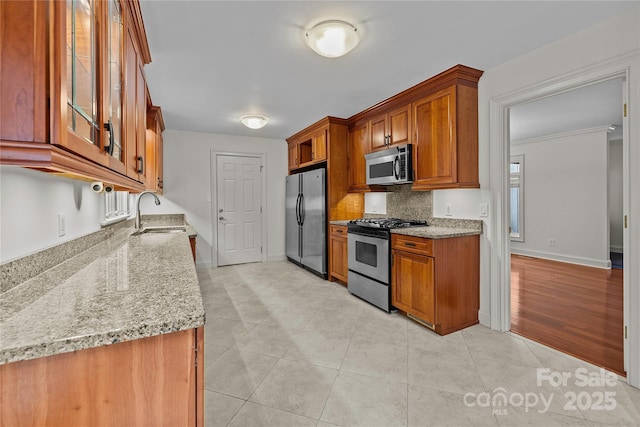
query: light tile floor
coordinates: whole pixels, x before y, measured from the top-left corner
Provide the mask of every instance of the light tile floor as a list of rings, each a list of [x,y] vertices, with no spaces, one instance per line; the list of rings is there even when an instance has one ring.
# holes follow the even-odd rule
[[[289,262],[273,262],[232,266],[198,271],[207,317],[205,329],[205,414],[207,426],[505,426],[579,426],[640,425],[640,391],[593,366],[509,333],[499,333],[479,325],[442,337],[398,314],[388,314],[349,294],[344,286],[323,280]]]

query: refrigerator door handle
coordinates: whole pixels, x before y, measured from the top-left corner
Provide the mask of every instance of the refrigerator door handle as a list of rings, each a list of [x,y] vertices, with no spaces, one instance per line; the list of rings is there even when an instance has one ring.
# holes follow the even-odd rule
[[[296,204],[295,210],[296,214],[296,219],[297,225],[300,225],[300,208],[299,210],[300,204],[300,199],[301,195],[300,193],[297,195]]]
[[[305,216],[305,201],[304,194],[301,194],[300,207],[301,205],[300,211],[301,221],[301,225],[304,225]]]

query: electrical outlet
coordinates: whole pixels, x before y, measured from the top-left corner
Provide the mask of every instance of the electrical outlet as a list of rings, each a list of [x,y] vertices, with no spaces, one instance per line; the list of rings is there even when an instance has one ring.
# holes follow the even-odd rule
[[[488,204],[484,203],[481,203],[480,206],[480,217],[488,217]]]
[[[452,209],[451,204],[446,204],[446,208],[445,215],[448,216],[452,216]]]
[[[555,245],[555,239],[549,239],[548,242],[548,246],[554,247]]]
[[[66,233],[66,225],[64,213],[58,213],[58,229],[59,237],[64,236]]]

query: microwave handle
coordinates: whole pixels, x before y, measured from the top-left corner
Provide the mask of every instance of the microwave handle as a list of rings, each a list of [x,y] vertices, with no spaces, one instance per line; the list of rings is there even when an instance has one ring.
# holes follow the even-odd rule
[[[396,156],[394,162],[394,168],[393,166],[394,171],[394,175],[396,180],[398,180],[400,177],[400,163],[399,156]]]

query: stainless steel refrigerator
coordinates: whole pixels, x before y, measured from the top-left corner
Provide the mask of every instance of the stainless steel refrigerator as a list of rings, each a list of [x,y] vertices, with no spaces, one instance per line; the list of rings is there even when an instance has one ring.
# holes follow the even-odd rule
[[[326,278],[327,270],[326,237],[326,227],[325,174],[325,169],[317,169],[312,171],[286,176],[286,224],[285,251],[288,259],[305,267]]]

